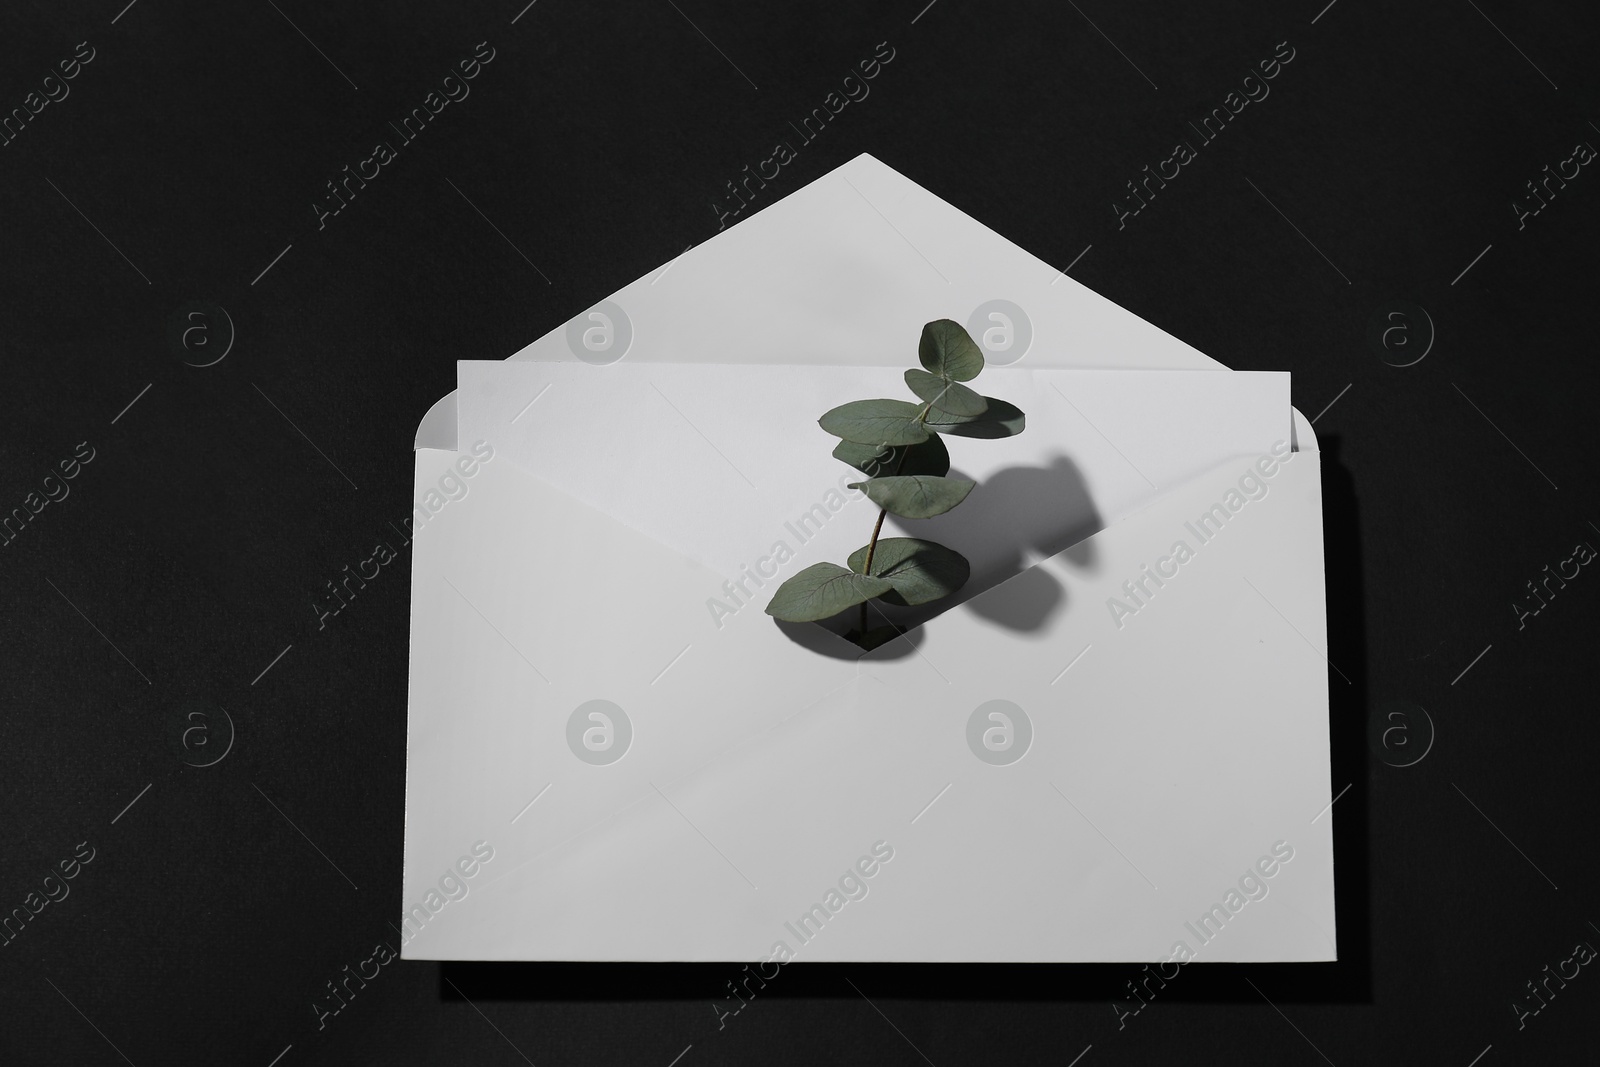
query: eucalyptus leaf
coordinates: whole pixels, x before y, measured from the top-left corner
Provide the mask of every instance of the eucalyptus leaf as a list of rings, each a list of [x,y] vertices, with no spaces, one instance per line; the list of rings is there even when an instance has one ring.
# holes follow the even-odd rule
[[[867,445],[908,445],[920,443],[928,439],[929,432],[920,419],[921,407],[909,402],[885,399],[875,399],[848,403],[832,409],[821,417],[819,424],[825,431],[844,440]]]
[[[897,447],[866,445],[850,441],[840,441],[833,450],[833,456],[859,470],[869,477],[922,474],[941,477],[949,471],[950,463],[948,451],[942,439],[936,434],[931,434],[927,440],[918,444]]]
[[[970,565],[962,555],[938,543],[914,538],[886,538],[878,541],[874,550],[871,571],[873,576],[882,578],[892,583],[894,590],[879,597],[886,603],[902,606],[914,606],[940,599],[959,590],[970,577]],[[850,569],[859,572],[863,570],[868,549],[864,546],[849,557]]]
[[[909,368],[905,373],[905,381],[910,389],[934,410],[957,416],[972,417],[983,414],[987,407],[985,398],[965,385],[924,371]]]
[[[972,481],[949,477],[950,455],[941,434],[978,438],[1004,438],[1024,431],[1025,415],[1013,404],[984,396],[965,385],[985,369],[984,353],[957,321],[942,319],[924,324],[919,343],[920,369],[906,370],[904,380],[921,404],[887,399],[862,400],[834,407],[818,421],[823,430],[840,439],[831,454],[864,474],[866,480],[849,484],[881,507],[870,543],[849,556],[848,567],[826,562],[811,565],[780,584],[765,611],[784,623],[817,622],[858,607],[860,621],[845,636],[865,650],[877,647],[902,633],[896,625],[870,626],[869,602],[875,600],[901,606],[921,605],[952,595],[970,579],[970,564],[958,551],[918,538],[880,538],[885,514],[892,513],[904,519],[927,519],[947,512],[961,504],[976,486]]]
[[[895,587],[889,579],[868,576],[833,563],[821,562],[808,567],[796,574],[781,585],[764,611],[785,622],[811,622],[829,618],[851,607],[891,591]]]
[[[929,411],[925,423],[928,429],[944,434],[986,439],[997,439],[1021,434],[1025,427],[1025,417],[1022,411],[1008,402],[987,396],[988,409],[981,415],[970,417],[957,416],[934,410]]]
[[[925,324],[919,344],[919,358],[923,367],[932,374],[959,382],[968,381],[978,376],[985,366],[983,352],[960,324],[948,319],[942,319]]]
[[[921,519],[930,518],[951,510],[962,502],[975,486],[975,482],[959,479],[921,475],[881,477],[858,483],[851,483],[849,487],[860,489],[875,503],[892,514],[909,519]]]

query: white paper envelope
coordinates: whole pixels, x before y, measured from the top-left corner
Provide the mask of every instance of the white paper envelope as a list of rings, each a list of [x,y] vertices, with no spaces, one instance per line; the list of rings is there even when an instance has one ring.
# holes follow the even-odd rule
[[[419,432],[403,927],[408,958],[655,960],[1156,960],[1182,950],[1201,960],[1315,960],[1335,957],[1319,468],[1309,425],[1284,407],[1282,376],[1199,371],[1212,363],[1036,261],[865,156],[656,272],[655,286],[687,276],[691,286],[658,293],[648,277],[613,296],[599,326],[586,315],[520,353],[527,366],[462,364],[459,451],[449,406],[434,409]],[[1073,465],[1064,543],[1049,540],[1051,508],[992,554],[993,519],[940,535],[974,557],[974,595],[869,656],[834,638],[801,644],[766,617],[749,571],[764,541],[845,474],[813,420],[830,405],[894,391],[922,321],[947,316],[987,283],[1026,314],[1033,339],[1023,361],[997,359],[978,384],[1028,411],[1029,431],[1005,442],[952,439],[952,466],[998,488],[987,503],[1011,515],[1006,479],[1060,499],[1054,454]],[[864,540],[871,506],[832,509],[784,567],[842,557]],[[584,330],[615,328],[624,307],[632,337],[622,363],[578,359]],[[907,278],[906,250],[845,215],[866,209],[942,279]],[[729,291],[760,311],[704,327]],[[775,345],[751,345],[775,315],[788,325]],[[866,344],[880,313],[899,327]],[[1122,374],[1063,369],[1123,365]],[[707,612],[714,596],[738,610]]]

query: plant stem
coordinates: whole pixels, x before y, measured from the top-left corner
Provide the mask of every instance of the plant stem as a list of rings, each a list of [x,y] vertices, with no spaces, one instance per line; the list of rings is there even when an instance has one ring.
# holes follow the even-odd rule
[[[871,567],[876,545],[886,514],[886,509],[880,509],[869,543],[863,566],[863,574],[871,575]],[[860,629],[864,636],[868,625],[867,601],[862,601],[860,609]]]
[[[868,546],[862,569],[863,574],[870,575],[877,542],[887,513],[886,509],[880,509]],[[862,601],[860,608],[860,630],[864,638],[868,626],[867,601]],[[903,466],[912,445],[904,445],[892,476],[898,476]],[[923,423],[932,405],[930,400],[916,418],[918,423]]]

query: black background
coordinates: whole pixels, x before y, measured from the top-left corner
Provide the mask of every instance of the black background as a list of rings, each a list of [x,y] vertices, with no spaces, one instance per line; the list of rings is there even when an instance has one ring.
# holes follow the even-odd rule
[[[84,40],[96,57],[0,154],[4,329],[0,334],[0,514],[8,514],[85,440],[96,457],[1,553],[0,907],[10,911],[82,840],[96,850],[71,887],[0,950],[0,1061],[34,1063],[306,1063],[588,1063],[883,1062],[1073,1062],[1472,1063],[1564,1061],[1590,1045],[1600,982],[1587,968],[1520,1029],[1512,1002],[1584,939],[1600,945],[1592,676],[1600,581],[1586,568],[1520,630],[1512,602],[1583,540],[1600,545],[1590,427],[1598,176],[1587,167],[1520,230],[1512,199],[1600,130],[1594,92],[1596,9],[1569,4],[1304,2],[1153,5],[939,2],[755,5],[713,0],[490,3],[98,2],[10,4],[0,20],[0,109],[8,113]],[[1137,967],[792,967],[719,1030],[730,967],[392,964],[320,1031],[310,1001],[387,937],[400,908],[409,553],[319,633],[309,598],[411,510],[411,441],[421,415],[453,386],[457,358],[502,358],[717,231],[713,200],[883,40],[896,58],[768,191],[769,203],[866,151],[1056,266],[1101,293],[1236,369],[1286,369],[1323,446],[1331,663],[1335,789],[1340,963],[1191,967],[1120,1028],[1115,1007]],[[482,40],[496,50],[471,90],[320,231],[311,203]],[[1284,40],[1296,58],[1183,174],[1119,230],[1113,201]],[[1424,706],[1434,727],[1427,758],[1403,768],[1375,758],[1368,725],[1390,699]],[[191,300],[226,307],[237,341],[216,366],[169,340],[174,315]],[[225,707],[238,731],[228,759],[203,769],[181,741],[191,700]],[[1437,337],[1419,364],[1426,328],[1410,319],[1410,350],[1374,348],[1368,326],[1399,300],[1425,308]],[[1007,903],[974,899],[970,922]]]

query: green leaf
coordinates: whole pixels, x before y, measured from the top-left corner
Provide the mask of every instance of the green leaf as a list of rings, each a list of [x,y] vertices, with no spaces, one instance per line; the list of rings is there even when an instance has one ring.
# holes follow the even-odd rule
[[[929,432],[918,418],[922,408],[909,402],[885,399],[876,399],[848,403],[830,410],[818,422],[826,432],[848,441],[868,445],[912,445],[928,440]]]
[[[970,565],[962,555],[940,544],[915,538],[887,538],[878,540],[873,553],[872,575],[892,582],[893,591],[880,597],[884,602],[901,606],[914,606],[940,599],[957,591],[966,583],[970,574]],[[849,557],[851,570],[862,572],[867,550],[864,546]]]
[[[918,444],[897,447],[866,445],[850,441],[841,441],[832,451],[834,457],[856,468],[869,477],[887,476],[897,473],[904,475],[923,474],[937,477],[948,473],[950,465],[949,455],[945,444],[937,434],[931,434],[927,440]]]
[[[858,483],[851,483],[849,488],[859,488],[875,503],[892,514],[909,519],[925,519],[947,512],[961,503],[975,486],[975,482],[953,478],[913,475],[881,477]]]
[[[930,409],[925,421],[926,428],[941,433],[975,438],[994,439],[1007,437],[1022,433],[1025,427],[1025,417],[1022,411],[1008,402],[990,397],[986,397],[988,408],[982,415],[971,417],[956,416]]]
[[[927,371],[940,377],[960,382],[968,381],[979,375],[985,363],[982,351],[960,324],[948,319],[942,319],[925,324],[919,344],[919,361]]]
[[[930,404],[932,409],[953,415],[971,417],[980,415],[988,408],[985,398],[966,386],[937,375],[909,368],[905,373],[906,383],[915,394]]]
[[[868,576],[824,561],[801,570],[781,585],[765,610],[767,614],[788,622],[809,622],[829,618],[853,606],[891,591],[895,586],[888,579]]]

